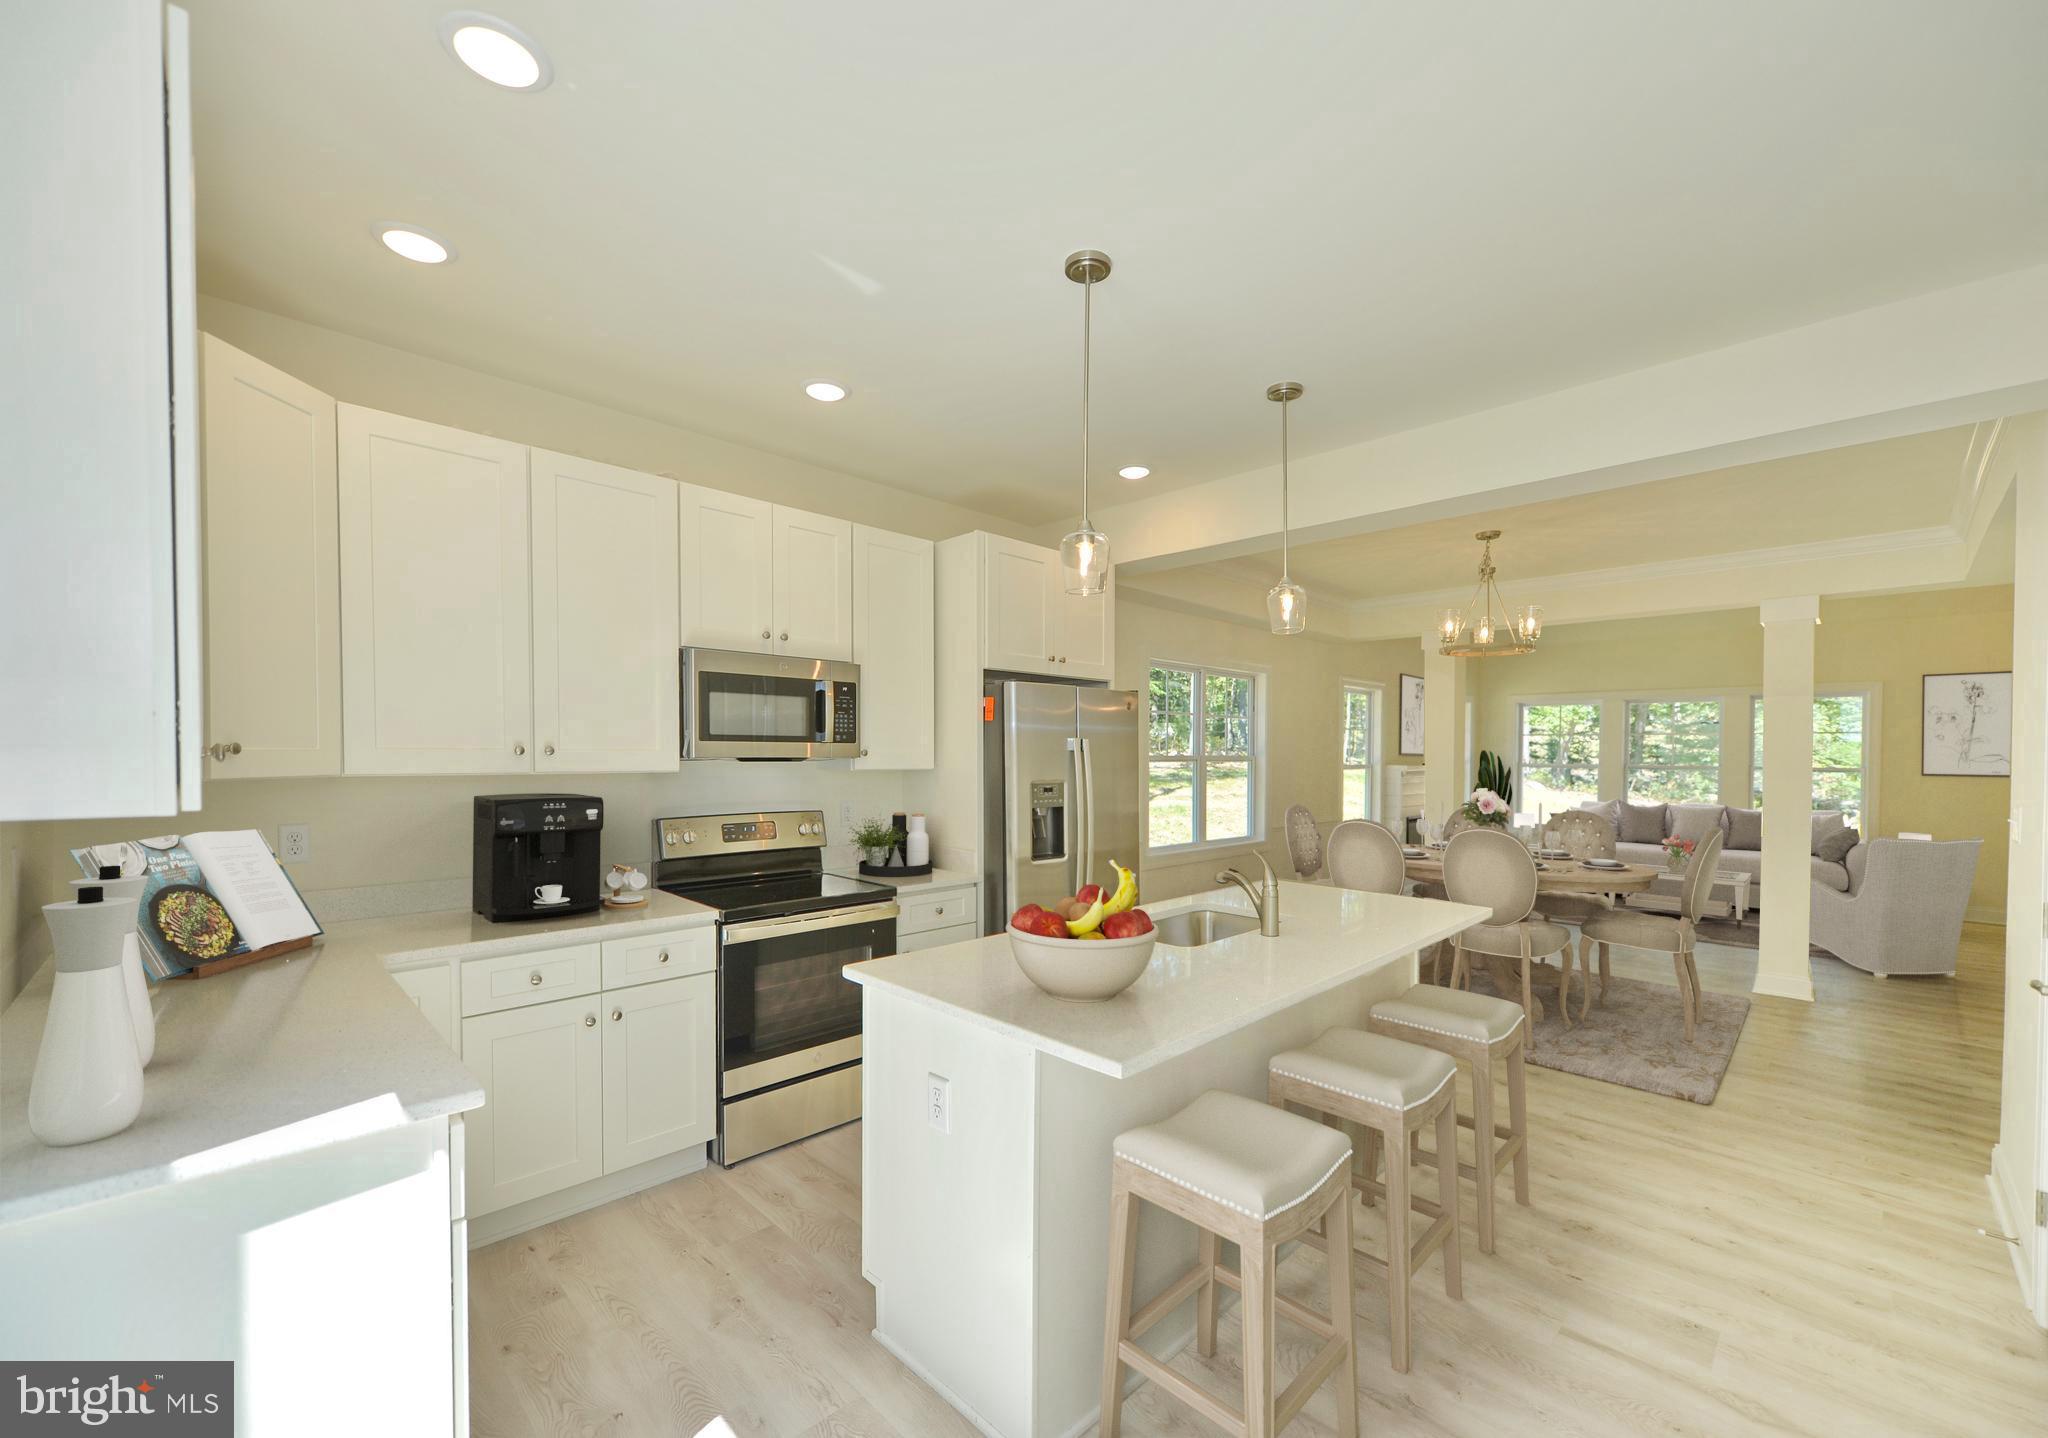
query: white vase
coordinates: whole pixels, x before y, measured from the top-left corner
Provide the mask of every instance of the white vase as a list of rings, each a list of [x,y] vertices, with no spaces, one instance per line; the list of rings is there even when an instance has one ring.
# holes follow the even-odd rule
[[[97,887],[80,889],[81,899],[43,907],[55,947],[53,991],[31,1083],[27,1116],[31,1132],[46,1145],[67,1147],[119,1133],[134,1122],[141,1108],[143,1081],[135,1018],[122,963],[124,939],[134,936],[134,910],[125,903],[105,903]]]

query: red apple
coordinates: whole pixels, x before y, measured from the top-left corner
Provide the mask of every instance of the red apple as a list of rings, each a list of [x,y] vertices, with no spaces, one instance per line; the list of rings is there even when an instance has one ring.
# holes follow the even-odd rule
[[[1067,938],[1066,923],[1060,915],[1036,906],[1029,906],[1031,911],[1013,919],[1013,925],[1021,931],[1048,938]]]
[[[1027,921],[1030,916],[1043,911],[1042,907],[1035,903],[1027,903],[1016,910],[1011,916],[1009,922],[1012,927],[1023,928],[1027,927]]]
[[[1116,939],[1132,937],[1152,932],[1154,926],[1146,912],[1139,907],[1105,917],[1100,929],[1107,938]]]
[[[1074,897],[1085,906],[1091,905],[1099,899],[1105,897],[1103,886],[1091,883],[1082,886]]]

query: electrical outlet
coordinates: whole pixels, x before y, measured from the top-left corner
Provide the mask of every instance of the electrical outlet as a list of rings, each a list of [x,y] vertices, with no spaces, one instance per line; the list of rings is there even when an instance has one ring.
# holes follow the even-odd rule
[[[942,1133],[950,1133],[950,1082],[947,1078],[929,1073],[927,1083],[927,1110],[928,1120],[933,1128]]]
[[[285,862],[301,862],[310,859],[310,826],[302,824],[284,824],[279,827],[279,858]]]

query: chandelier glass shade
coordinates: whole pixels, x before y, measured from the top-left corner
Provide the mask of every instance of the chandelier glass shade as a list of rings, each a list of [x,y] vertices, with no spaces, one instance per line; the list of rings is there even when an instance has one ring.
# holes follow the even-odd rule
[[[1081,400],[1081,513],[1078,528],[1063,538],[1060,550],[1066,593],[1079,596],[1098,596],[1105,592],[1110,565],[1110,544],[1107,536],[1093,526],[1089,513],[1091,343],[1092,339],[1092,287],[1110,274],[1111,264],[1108,255],[1085,249],[1067,257],[1063,271],[1069,279],[1084,286],[1084,313]]]
[[[1533,651],[1542,634],[1542,606],[1527,604],[1511,609],[1500,593],[1491,554],[1491,542],[1501,536],[1501,530],[1483,530],[1474,535],[1484,546],[1475,590],[1463,609],[1447,608],[1441,611],[1437,628],[1440,653],[1450,657],[1483,657],[1523,655]]]

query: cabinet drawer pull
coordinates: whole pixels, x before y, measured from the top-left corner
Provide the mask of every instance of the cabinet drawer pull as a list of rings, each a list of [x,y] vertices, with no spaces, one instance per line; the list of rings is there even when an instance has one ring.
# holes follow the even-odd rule
[[[935,916],[943,916],[946,912],[944,906],[935,906],[933,911]]]
[[[770,629],[764,628],[761,632],[761,638],[765,640],[769,639],[772,637]]]
[[[622,1021],[622,1009],[615,1009],[611,1012],[611,1017],[614,1022]]]
[[[513,747],[514,756],[524,756],[526,752],[526,747],[523,742],[517,742]]]
[[[222,762],[231,757],[239,755],[242,751],[242,747],[238,741],[223,743],[217,742],[209,746],[208,753],[216,762]]]
[[[531,986],[539,987],[543,982],[543,977],[540,972],[536,971],[530,974],[529,982]]]
[[[785,631],[780,634],[779,639],[782,642],[787,642],[789,638],[789,634]]]
[[[551,743],[544,745],[544,752],[545,756],[553,757],[556,751],[555,746]]]
[[[662,964],[669,962],[670,956],[668,951],[665,949],[658,954],[658,962]]]
[[[586,1027],[594,1027],[597,1021],[595,1014],[587,1014],[584,1021]]]

